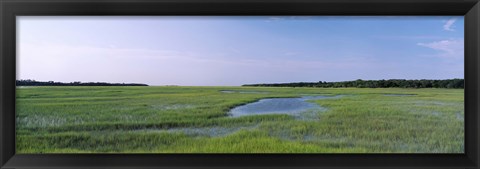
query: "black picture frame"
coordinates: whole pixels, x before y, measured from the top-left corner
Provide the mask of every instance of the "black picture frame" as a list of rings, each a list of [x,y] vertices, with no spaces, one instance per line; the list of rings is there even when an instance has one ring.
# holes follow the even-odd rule
[[[337,168],[428,168],[475,169],[480,167],[480,148],[479,135],[480,121],[479,112],[480,18],[480,5],[478,0],[0,0],[0,45],[0,153],[0,168],[184,168]],[[134,16],[157,15],[461,15],[465,16],[465,154],[459,154],[47,154],[29,155],[15,154],[15,101],[16,59],[16,16],[37,16],[63,16],[85,15],[92,16],[118,16],[129,15]]]

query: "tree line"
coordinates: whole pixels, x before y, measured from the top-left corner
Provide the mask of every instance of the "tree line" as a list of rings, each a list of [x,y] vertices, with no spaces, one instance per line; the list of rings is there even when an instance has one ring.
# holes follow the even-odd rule
[[[148,86],[147,84],[131,83],[115,83],[97,82],[78,82],[80,81],[75,82],[71,82],[67,83],[50,81],[45,82],[26,79],[28,80],[16,80],[16,86]]]
[[[429,80],[425,79],[417,80],[395,79],[383,80],[365,80],[360,79],[353,81],[329,82],[324,81],[314,82],[301,82],[287,83],[253,84],[246,84],[241,86],[273,87],[310,87],[333,88],[355,87],[360,88],[464,88],[464,79],[456,79],[434,80]]]

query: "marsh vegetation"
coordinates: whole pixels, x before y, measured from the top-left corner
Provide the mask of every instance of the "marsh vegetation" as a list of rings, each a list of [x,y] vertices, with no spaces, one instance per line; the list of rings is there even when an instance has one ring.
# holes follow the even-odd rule
[[[16,153],[464,153],[464,89],[438,89],[434,88],[416,89],[390,88],[290,88],[266,87],[238,87],[110,86],[96,87],[88,86],[50,86],[46,87],[17,88],[16,130],[17,134]],[[272,111],[266,106],[255,106],[255,103],[281,104],[285,109]],[[234,114],[240,109],[250,113],[239,115]]]

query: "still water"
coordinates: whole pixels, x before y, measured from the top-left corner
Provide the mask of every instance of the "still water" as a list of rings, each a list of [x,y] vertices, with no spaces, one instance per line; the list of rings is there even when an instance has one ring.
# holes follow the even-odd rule
[[[298,98],[274,98],[262,99],[256,102],[251,103],[233,108],[229,113],[233,117],[245,116],[249,115],[270,114],[282,114],[297,115],[308,111],[315,110],[325,110],[325,108],[319,105],[314,103],[308,102],[310,100],[315,100],[342,97],[339,95],[337,96],[305,96]]]

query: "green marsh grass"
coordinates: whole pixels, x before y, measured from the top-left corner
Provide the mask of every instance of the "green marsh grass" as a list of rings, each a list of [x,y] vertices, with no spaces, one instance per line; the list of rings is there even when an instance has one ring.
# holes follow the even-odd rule
[[[158,87],[43,87],[17,88],[17,128],[17,153],[464,153],[464,89],[413,89],[391,88],[378,89],[356,88],[288,88],[254,87]],[[327,109],[309,114],[310,120],[300,119],[284,114],[254,115],[231,118],[227,112],[234,107],[254,102],[262,98],[299,97],[305,95],[346,95],[335,99],[309,100]],[[181,128],[242,128],[229,134],[215,135],[192,135],[182,132]],[[254,92],[222,92],[220,91],[256,91]]]

